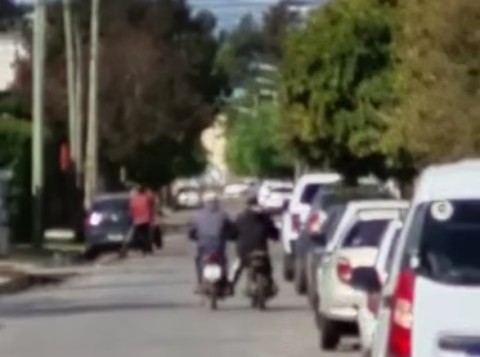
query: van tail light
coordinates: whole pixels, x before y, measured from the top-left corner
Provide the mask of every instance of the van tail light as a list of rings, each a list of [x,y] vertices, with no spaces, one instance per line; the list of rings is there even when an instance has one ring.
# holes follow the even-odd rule
[[[352,268],[349,260],[345,258],[339,258],[337,262],[337,272],[338,278],[342,281],[346,283],[349,283],[352,275]]]
[[[399,357],[407,357],[411,356],[411,334],[413,319],[413,305],[414,291],[415,275],[410,271],[404,271],[399,276],[394,294],[391,303],[392,304],[391,309],[392,312],[390,324],[389,349],[390,353]]]
[[[292,228],[295,232],[299,232],[301,228],[300,216],[297,214],[292,214],[291,216],[291,220]]]
[[[319,213],[313,212],[309,215],[307,226],[310,233],[317,233],[320,231],[322,222],[321,216]]]

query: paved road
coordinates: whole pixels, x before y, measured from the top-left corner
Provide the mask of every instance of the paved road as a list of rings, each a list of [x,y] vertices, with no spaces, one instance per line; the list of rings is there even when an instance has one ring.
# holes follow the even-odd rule
[[[97,267],[93,274],[73,279],[60,286],[32,291],[14,296],[2,297],[0,301],[0,356],[17,357],[151,357],[229,356],[234,357],[308,357],[321,355],[317,347],[317,336],[312,317],[307,308],[304,300],[294,295],[290,285],[281,285],[281,293],[265,313],[249,310],[247,302],[239,296],[221,304],[219,311],[213,313],[199,303],[199,298],[192,294],[194,280],[191,259],[192,247],[185,243],[185,237],[177,234],[168,236],[165,251],[157,256],[146,258],[134,257],[124,262]],[[355,352],[341,352],[324,356],[356,356]],[[345,349],[352,349],[346,344]]]

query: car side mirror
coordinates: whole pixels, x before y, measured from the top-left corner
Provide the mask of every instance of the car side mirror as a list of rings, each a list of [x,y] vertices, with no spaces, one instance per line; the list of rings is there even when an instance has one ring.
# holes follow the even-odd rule
[[[350,285],[356,289],[369,293],[375,293],[381,291],[381,283],[377,272],[375,268],[371,267],[358,267],[353,270],[350,282]]]

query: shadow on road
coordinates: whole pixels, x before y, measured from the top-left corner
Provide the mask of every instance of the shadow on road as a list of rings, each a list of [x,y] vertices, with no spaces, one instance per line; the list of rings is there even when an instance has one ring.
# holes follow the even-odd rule
[[[0,318],[24,318],[47,317],[68,317],[73,315],[88,314],[98,314],[124,312],[152,311],[159,310],[182,310],[194,308],[198,308],[198,304],[185,302],[169,302],[147,303],[133,303],[126,303],[96,304],[69,306],[41,307],[33,307],[21,309],[5,311],[0,311]]]

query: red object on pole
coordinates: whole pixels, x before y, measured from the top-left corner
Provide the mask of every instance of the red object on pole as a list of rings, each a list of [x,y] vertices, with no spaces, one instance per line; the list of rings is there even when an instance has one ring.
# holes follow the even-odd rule
[[[63,143],[60,147],[60,167],[61,171],[65,172],[69,169],[71,164],[70,149],[68,144],[67,143]]]

